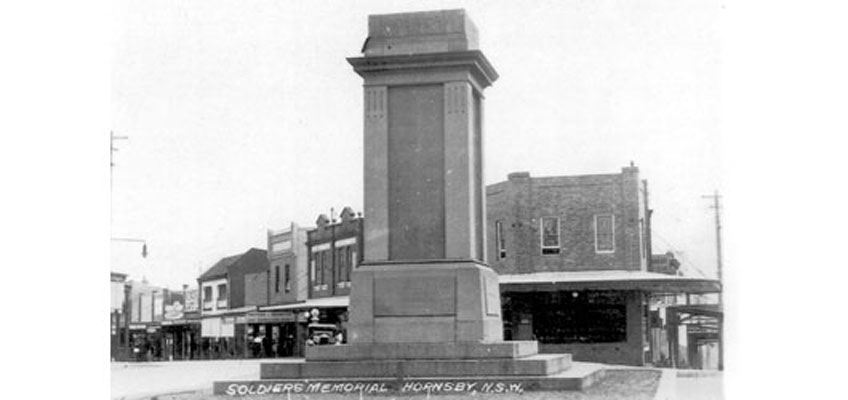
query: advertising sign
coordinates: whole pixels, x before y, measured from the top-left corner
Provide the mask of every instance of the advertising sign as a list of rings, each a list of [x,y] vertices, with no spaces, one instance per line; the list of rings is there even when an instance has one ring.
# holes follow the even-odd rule
[[[199,291],[195,289],[196,290],[189,290],[185,292],[185,297],[184,312],[194,312],[199,310],[198,295]]]
[[[176,301],[171,304],[165,306],[165,311],[164,318],[167,320],[173,320],[180,319],[184,317],[184,306],[178,301]]]

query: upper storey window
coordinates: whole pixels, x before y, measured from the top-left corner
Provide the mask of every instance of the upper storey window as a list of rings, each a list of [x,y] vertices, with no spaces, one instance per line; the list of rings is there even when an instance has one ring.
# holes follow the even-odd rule
[[[597,253],[611,253],[615,251],[614,230],[614,215],[595,215],[595,248]]]
[[[500,220],[495,222],[495,233],[497,248],[497,255],[498,259],[505,259],[507,256],[505,243],[505,239],[503,229],[503,224]]]
[[[541,254],[560,254],[560,219],[557,217],[543,217],[540,221],[541,247]]]

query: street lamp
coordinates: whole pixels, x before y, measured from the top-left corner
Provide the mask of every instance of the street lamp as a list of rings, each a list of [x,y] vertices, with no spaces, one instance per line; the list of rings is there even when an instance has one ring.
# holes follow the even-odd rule
[[[112,237],[110,241],[129,242],[143,243],[142,247],[141,254],[143,258],[146,258],[148,254],[147,246],[146,241],[145,239],[129,238],[120,238]]]

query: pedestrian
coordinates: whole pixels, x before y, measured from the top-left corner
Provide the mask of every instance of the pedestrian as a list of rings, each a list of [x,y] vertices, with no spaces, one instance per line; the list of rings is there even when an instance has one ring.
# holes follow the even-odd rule
[[[262,346],[264,338],[264,336],[260,334],[253,339],[253,352],[254,358],[259,358],[262,350]]]

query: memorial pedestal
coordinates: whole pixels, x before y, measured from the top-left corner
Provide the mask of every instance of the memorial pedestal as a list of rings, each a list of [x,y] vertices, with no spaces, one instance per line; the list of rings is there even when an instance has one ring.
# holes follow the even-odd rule
[[[425,261],[382,262],[360,266],[352,275],[352,286],[348,338],[351,345],[368,344],[429,343],[501,343],[503,336],[499,287],[496,273],[486,266],[471,260],[429,260]]]

